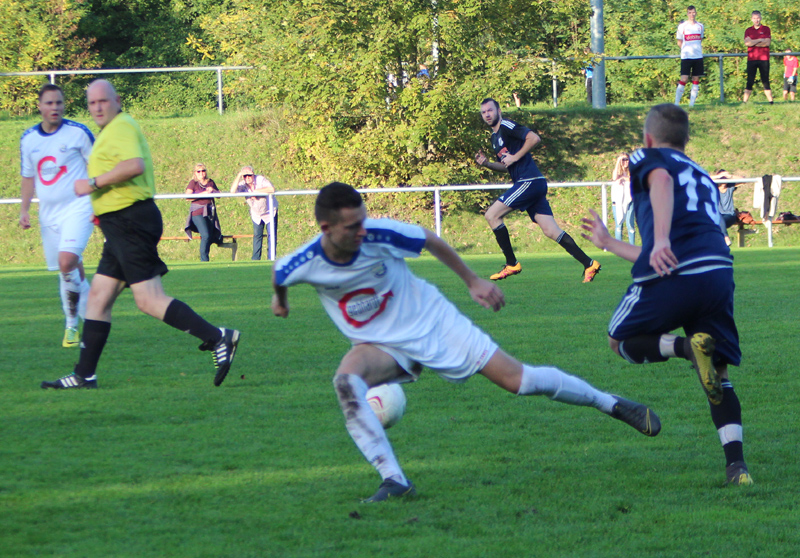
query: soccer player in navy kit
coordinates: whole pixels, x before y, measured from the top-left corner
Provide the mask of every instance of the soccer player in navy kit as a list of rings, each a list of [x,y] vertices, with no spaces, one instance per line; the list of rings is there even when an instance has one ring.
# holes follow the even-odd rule
[[[497,171],[510,173],[515,183],[489,207],[485,216],[506,259],[506,265],[497,273],[490,276],[491,280],[501,280],[521,272],[521,265],[517,260],[503,218],[513,210],[527,211],[532,221],[539,225],[546,236],[559,244],[584,267],[583,283],[591,282],[600,270],[601,265],[587,256],[577,245],[572,237],[557,225],[547,198],[547,182],[530,154],[531,149],[541,141],[539,136],[524,126],[502,117],[499,105],[494,99],[488,98],[481,102],[481,115],[484,121],[492,130],[491,143],[499,162],[490,162],[481,149],[475,156],[475,161],[480,165]]]
[[[632,363],[662,362],[677,356],[692,362],[710,403],[711,416],[719,435],[725,456],[727,482],[736,485],[754,484],[743,458],[741,406],[727,373],[728,364],[738,366],[741,358],[738,335],[733,315],[733,260],[719,225],[718,190],[708,174],[683,153],[689,138],[688,114],[673,104],[661,104],[649,110],[644,129],[644,147],[630,156],[631,185],[637,221],[642,239],[641,248],[612,238],[596,211],[583,220],[584,237],[596,245],[634,263],[632,270],[633,282],[612,316],[608,330],[610,346],[616,353]],[[684,329],[686,338],[668,333],[680,327]]]

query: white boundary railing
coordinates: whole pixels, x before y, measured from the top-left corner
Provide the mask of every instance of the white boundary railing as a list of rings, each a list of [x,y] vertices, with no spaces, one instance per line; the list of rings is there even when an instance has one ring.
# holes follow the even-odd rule
[[[511,187],[510,183],[498,184],[452,185],[414,187],[375,188],[357,189],[361,194],[404,192],[434,192],[434,211],[435,233],[441,238],[442,211],[441,206],[441,192],[446,191],[505,190]],[[270,194],[258,193],[221,193],[212,195],[204,194],[189,195],[185,194],[157,194],[154,199],[174,199],[215,198],[268,197],[268,209],[272,215],[276,197],[291,196],[317,195],[320,190],[282,190]],[[602,222],[608,227],[608,187],[612,184],[611,180],[603,182],[556,182],[548,183],[548,188],[575,187],[601,187]],[[269,242],[268,257],[273,262],[276,257],[276,250],[274,228],[274,224],[271,220],[268,226],[269,232]],[[735,179],[716,180],[716,183],[740,184],[745,183],[754,183],[760,178],[739,178]],[[17,204],[22,202],[20,198],[0,199],[0,204]],[[800,176],[796,177],[782,177],[782,182],[800,182]],[[772,231],[771,226],[767,226],[769,234],[769,246],[772,247]],[[34,198],[33,202],[38,203],[38,199]]]
[[[253,66],[198,66],[196,67],[176,67],[154,68],[112,69],[59,70],[38,71],[24,72],[14,72],[0,73],[0,76],[49,76],[50,83],[55,84],[55,76],[60,75],[93,75],[131,73],[170,73],[215,71],[217,75],[217,87],[218,109],[220,115],[222,115],[224,110],[223,93],[223,81],[222,72],[224,71],[253,69]]]

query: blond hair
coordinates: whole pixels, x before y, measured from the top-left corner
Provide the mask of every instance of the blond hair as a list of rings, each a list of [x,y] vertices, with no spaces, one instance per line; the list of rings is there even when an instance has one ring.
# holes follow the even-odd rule
[[[616,180],[619,178],[624,176],[629,177],[630,173],[629,167],[624,167],[623,162],[624,158],[629,160],[629,154],[626,152],[622,152],[620,156],[617,158],[614,170],[613,169],[612,180]]]

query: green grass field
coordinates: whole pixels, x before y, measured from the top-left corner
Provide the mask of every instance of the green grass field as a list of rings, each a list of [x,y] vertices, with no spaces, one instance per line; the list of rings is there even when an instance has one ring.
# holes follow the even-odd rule
[[[329,380],[348,344],[328,320],[310,287],[292,289],[290,319],[281,322],[269,312],[271,266],[266,263],[173,263],[165,281],[168,292],[190,304],[212,322],[241,329],[242,340],[232,372],[221,388],[213,388],[211,359],[192,338],[138,313],[128,292],[117,302],[110,341],[100,362],[98,391],[44,392],[38,384],[70,372],[78,352],[60,348],[63,325],[55,275],[33,267],[0,267],[0,334],[5,341],[0,369],[0,468],[0,557],[369,557],[373,556],[544,557],[794,557],[800,555],[798,439],[797,300],[800,254],[799,248],[736,249],[737,315],[745,361],[730,374],[743,405],[746,456],[756,483],[754,487],[724,487],[724,460],[705,400],[692,369],[682,361],[635,367],[610,353],[604,329],[628,282],[630,265],[607,254],[590,253],[604,264],[595,283],[581,285],[579,265],[561,254],[522,254],[523,273],[502,283],[509,304],[497,315],[474,304],[456,276],[428,256],[411,263],[414,271],[433,282],[510,353],[532,364],[553,364],[581,376],[600,388],[649,403],[663,418],[662,434],[652,440],[592,409],[566,406],[541,398],[515,398],[478,376],[465,385],[451,385],[428,373],[407,388],[407,415],[389,434],[403,466],[420,491],[417,499],[374,505],[359,504],[381,482],[346,434]],[[466,261],[483,275],[496,271],[499,257],[469,256]]]

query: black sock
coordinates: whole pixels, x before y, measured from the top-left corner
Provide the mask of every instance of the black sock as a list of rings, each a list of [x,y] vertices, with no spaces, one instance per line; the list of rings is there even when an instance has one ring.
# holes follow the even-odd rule
[[[674,347],[674,351],[677,357],[687,360],[691,360],[690,356],[691,354],[691,347],[690,343],[691,341],[690,337],[682,337],[678,336],[675,340]]]
[[[577,245],[572,237],[567,233],[564,230],[557,241],[570,255],[578,261],[586,268],[590,267],[593,260],[581,249]]]
[[[741,406],[733,387],[729,380],[723,380],[722,384],[723,390],[723,397],[722,402],[718,405],[709,404],[712,420],[715,426],[718,430],[727,425],[737,425],[741,426],[742,422],[741,415]],[[742,441],[732,441],[727,443],[722,447],[725,454],[726,466],[738,461],[744,461],[743,452],[743,445]]]
[[[74,373],[83,378],[87,378],[94,375],[101,355],[109,335],[112,323],[108,322],[88,319],[84,322],[79,360],[74,369]]]
[[[184,303],[176,299],[173,299],[166,311],[163,319],[164,323],[182,331],[189,333],[204,342],[214,344],[218,342],[222,336],[220,329],[209,323]]]
[[[502,224],[493,230],[496,240],[506,259],[506,265],[513,266],[517,264],[517,260],[512,247],[509,234],[505,224]]]
[[[638,364],[658,362],[663,362],[669,359],[661,355],[659,343],[661,335],[642,335],[623,340],[619,345],[620,354],[631,363]]]

